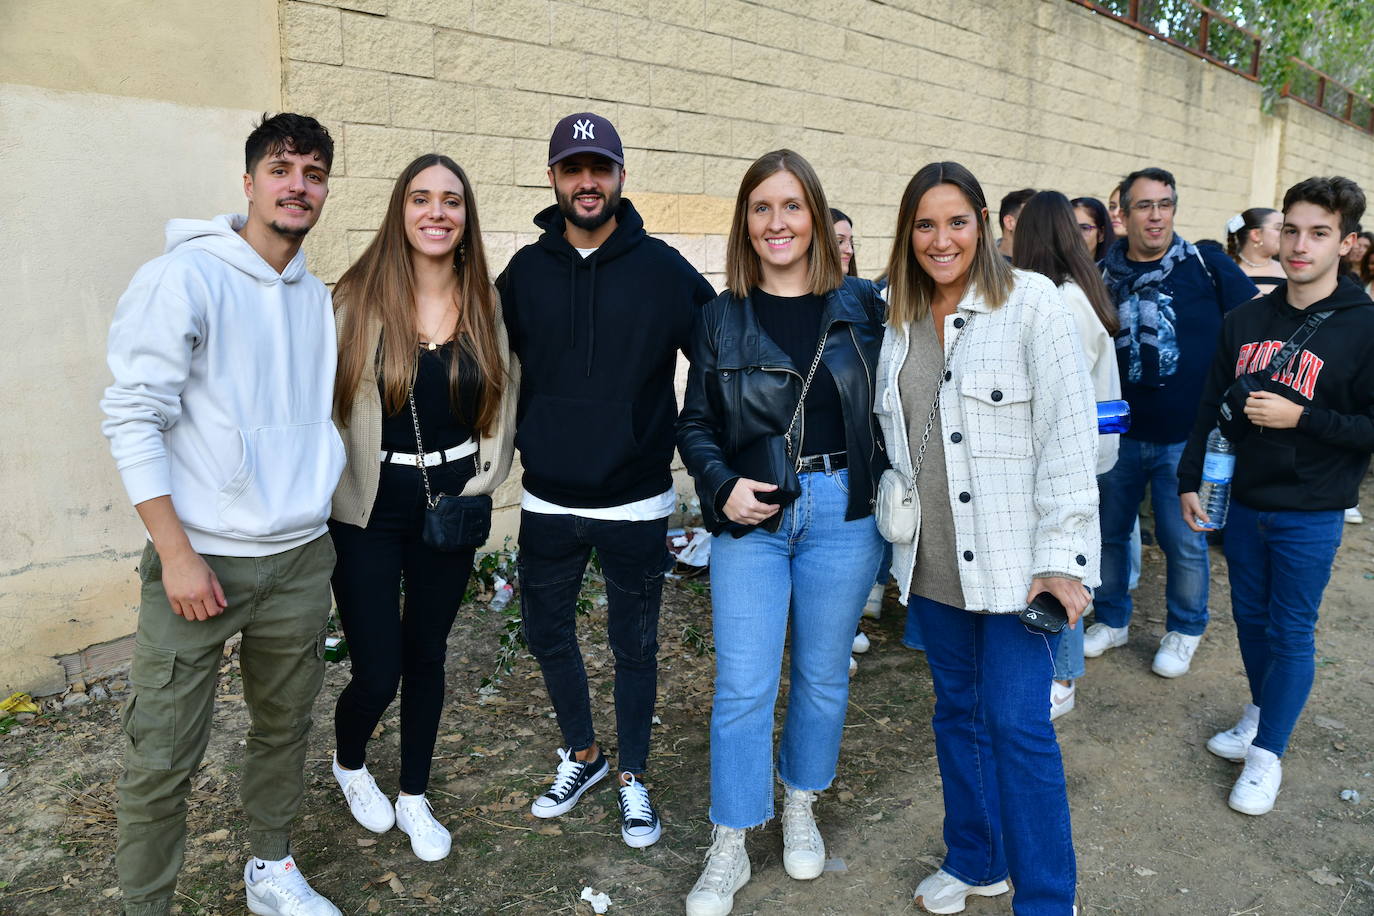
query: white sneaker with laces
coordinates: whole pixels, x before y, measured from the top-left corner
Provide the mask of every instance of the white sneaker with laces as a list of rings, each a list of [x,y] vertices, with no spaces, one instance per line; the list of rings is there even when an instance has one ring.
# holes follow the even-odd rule
[[[869,638],[862,631],[858,631],[854,637],[851,650],[853,654],[863,654],[869,651],[871,644]]]
[[[858,661],[851,655],[848,668],[848,677],[852,679],[858,670]]]
[[[1257,733],[1259,720],[1260,708],[1252,703],[1247,703],[1240,719],[1232,728],[1215,734],[1209,739],[1206,745],[1207,749],[1216,756],[1235,762],[1244,762],[1248,751]]]
[[[1188,673],[1192,659],[1202,637],[1186,635],[1176,631],[1167,631],[1161,641],[1160,647],[1154,658],[1151,670],[1157,675],[1167,678],[1176,678]]]
[[[871,589],[866,601],[862,612],[862,616],[874,619],[880,619],[884,596],[885,588],[885,584],[875,584]]]
[[[713,842],[706,855],[706,866],[685,901],[686,916],[726,916],[732,911],[734,895],[751,879],[751,870],[745,847],[745,830],[716,825],[713,832]]]
[[[1358,505],[1345,510],[1344,517],[1345,524],[1362,524],[1364,520]]]
[[[633,848],[644,848],[657,842],[661,835],[661,821],[650,800],[647,789],[634,774],[624,772],[618,792],[622,823],[622,838],[627,845]]]
[[[388,831],[397,821],[391,801],[380,790],[365,766],[357,770],[346,770],[340,767],[335,753],[332,765],[333,774],[349,806],[350,811],[357,822],[370,831],[379,834]]]
[[[784,848],[783,863],[787,874],[796,880],[810,880],[818,877],[824,868],[825,860],[825,849],[823,840],[815,821],[812,807],[817,795],[812,792],[787,788],[782,819]]]
[[[1098,657],[1109,649],[1124,646],[1129,640],[1129,626],[1117,628],[1111,627],[1103,623],[1094,623],[1085,630],[1084,639],[1084,657]]]
[[[1003,880],[993,884],[980,886],[968,884],[941,869],[921,881],[914,893],[915,902],[928,912],[938,914],[952,914],[962,912],[966,905],[965,900],[970,895],[993,897],[1006,893],[1010,889],[1007,881]]]
[[[1075,705],[1076,686],[1072,682],[1067,685],[1063,685],[1056,680],[1052,680],[1050,691],[1050,720],[1053,721],[1073,710]]]
[[[432,806],[425,795],[402,795],[397,798],[395,808],[397,827],[409,836],[414,854],[423,861],[433,862],[445,858],[451,850],[451,834],[434,816]]]
[[[313,890],[298,869],[291,855],[282,860],[269,861],[253,858],[246,864],[244,873],[247,907],[256,916],[342,916],[342,912],[327,899]]]
[[[1246,754],[1244,769],[1233,787],[1228,800],[1229,807],[1239,812],[1256,816],[1265,814],[1272,810],[1281,787],[1282,771],[1280,758],[1268,750],[1251,745]]]

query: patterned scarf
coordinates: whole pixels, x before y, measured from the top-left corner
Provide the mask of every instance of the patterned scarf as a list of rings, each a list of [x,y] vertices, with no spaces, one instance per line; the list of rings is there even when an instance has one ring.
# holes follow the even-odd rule
[[[1163,387],[1166,379],[1176,373],[1179,354],[1175,328],[1176,314],[1171,305],[1174,298],[1161,288],[1174,267],[1190,258],[1200,256],[1195,246],[1175,233],[1169,250],[1153,269],[1138,274],[1126,260],[1127,240],[1121,239],[1110,248],[1103,262],[1104,280],[1117,306],[1121,329],[1116,336],[1116,349],[1125,352],[1125,379],[1134,384],[1156,388]]]

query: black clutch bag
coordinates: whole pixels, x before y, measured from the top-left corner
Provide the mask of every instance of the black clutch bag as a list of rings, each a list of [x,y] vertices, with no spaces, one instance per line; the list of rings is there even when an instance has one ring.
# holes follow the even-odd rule
[[[800,497],[801,489],[794,461],[787,453],[785,440],[778,436],[763,436],[737,454],[730,465],[743,477],[765,483],[775,484],[778,489],[767,492],[756,492],[755,498],[760,502],[776,505],[782,509]],[[740,536],[756,527],[772,532],[777,531],[780,526],[783,514],[780,510],[757,526],[740,526],[735,535]]]

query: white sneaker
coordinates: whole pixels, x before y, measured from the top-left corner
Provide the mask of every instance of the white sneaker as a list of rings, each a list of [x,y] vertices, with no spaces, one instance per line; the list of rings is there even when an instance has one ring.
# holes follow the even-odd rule
[[[920,882],[914,893],[915,902],[928,912],[938,914],[950,914],[962,912],[965,908],[965,900],[970,895],[993,897],[1006,893],[1010,888],[1006,880],[987,885],[979,886],[967,884],[941,869]]]
[[[414,854],[423,861],[433,862],[445,858],[451,850],[451,837],[449,832],[433,815],[432,806],[425,795],[402,795],[397,798],[395,807],[396,823],[400,830],[409,836]]]
[[[853,654],[863,654],[869,651],[871,644],[868,636],[861,631],[854,636],[851,650]]]
[[[1129,641],[1129,626],[1114,628],[1102,623],[1094,623],[1084,632],[1084,657],[1097,657],[1101,655],[1108,649],[1123,646]]]
[[[862,612],[862,616],[874,619],[880,619],[883,603],[885,590],[885,584],[875,584],[871,589],[866,601]]]
[[[1362,524],[1364,520],[1358,506],[1357,506],[1345,510],[1344,517],[1345,524]]]
[[[333,774],[344,795],[353,816],[358,823],[370,831],[379,834],[387,831],[396,823],[396,816],[391,802],[380,790],[365,766],[357,770],[345,770],[338,765],[336,753],[332,764]]]
[[[849,662],[848,677],[852,679],[858,670],[858,661],[851,655]]]
[[[713,832],[713,842],[706,855],[706,866],[685,901],[686,916],[726,916],[732,911],[734,894],[751,879],[751,870],[744,843],[746,831],[717,825]]]
[[[1228,800],[1229,807],[1239,812],[1256,816],[1265,814],[1272,810],[1281,785],[1282,771],[1280,758],[1268,750],[1251,745],[1246,754],[1244,769],[1233,787]]]
[[[658,815],[651,803],[647,789],[634,774],[625,773],[618,792],[622,823],[622,839],[631,848],[644,848],[657,842],[661,835],[661,823]]]
[[[1216,756],[1235,762],[1244,762],[1248,751],[1257,733],[1259,720],[1260,709],[1252,703],[1247,703],[1240,719],[1232,728],[1215,734],[1209,739],[1206,745],[1207,749]]]
[[[313,890],[298,869],[293,857],[289,856],[282,860],[269,862],[254,858],[247,863],[244,873],[247,907],[255,916],[342,916],[342,912],[327,899]]]
[[[1067,685],[1060,684],[1057,680],[1052,680],[1050,691],[1050,720],[1052,721],[1066,714],[1074,709],[1076,688],[1074,682]]]
[[[1176,678],[1188,673],[1193,656],[1201,640],[1202,636],[1191,636],[1175,631],[1168,631],[1164,636],[1153,661],[1151,670],[1157,675],[1167,678]]]
[[[812,809],[817,794],[811,792],[787,788],[782,819],[784,842],[783,864],[788,875],[797,880],[810,880],[819,876],[823,870],[825,861],[825,850],[823,840],[815,821]]]

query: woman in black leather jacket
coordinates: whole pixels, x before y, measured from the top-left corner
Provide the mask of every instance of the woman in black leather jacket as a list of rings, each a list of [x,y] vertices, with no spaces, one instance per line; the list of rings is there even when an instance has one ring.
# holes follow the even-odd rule
[[[724,916],[750,874],[743,833],[774,816],[772,731],[784,643],[791,629],[791,688],[776,770],[785,787],[783,865],[794,879],[815,879],[825,863],[824,846],[810,806],[834,778],[847,702],[849,654],[856,625],[879,563],[882,546],[871,511],[882,460],[873,412],[875,370],[882,338],[883,303],[869,281],[844,277],[824,193],[809,163],[793,151],[768,152],[748,169],[740,186],[727,251],[727,291],[701,309],[693,335],[686,401],[678,422],[678,446],[696,482],[706,526],[714,533],[711,568],[717,672],[711,727],[711,819],[717,828],[704,872],[687,899],[687,916]]]

